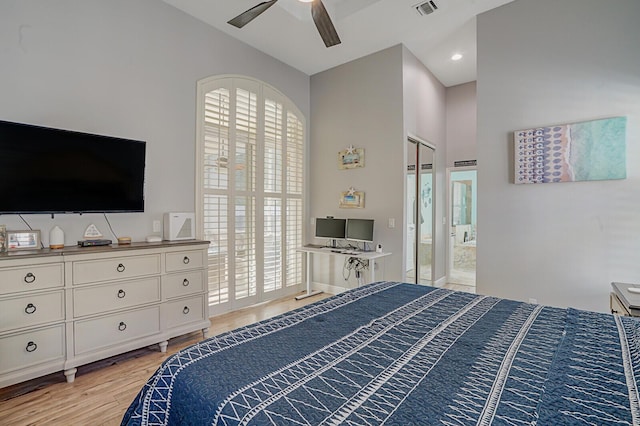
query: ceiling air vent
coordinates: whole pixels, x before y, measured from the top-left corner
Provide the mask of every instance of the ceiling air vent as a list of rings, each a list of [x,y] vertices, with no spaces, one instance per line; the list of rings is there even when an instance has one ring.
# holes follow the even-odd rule
[[[424,2],[414,6],[415,10],[422,16],[428,15],[434,12],[439,8],[435,1],[431,0]]]

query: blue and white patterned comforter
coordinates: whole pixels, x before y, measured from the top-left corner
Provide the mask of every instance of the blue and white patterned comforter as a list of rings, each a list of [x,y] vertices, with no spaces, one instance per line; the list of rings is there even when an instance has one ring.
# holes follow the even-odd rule
[[[552,308],[422,286],[390,282],[381,282],[362,287],[256,324],[204,340],[169,357],[145,385],[127,411],[121,424],[218,425],[384,425],[640,425],[640,402],[637,381],[640,376],[640,320],[577,310]]]

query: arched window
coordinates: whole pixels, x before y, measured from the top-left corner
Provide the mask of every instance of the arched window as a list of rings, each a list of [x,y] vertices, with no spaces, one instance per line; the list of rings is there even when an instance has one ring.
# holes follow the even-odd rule
[[[302,258],[296,250],[302,243],[303,232],[305,124],[303,116],[291,101],[277,90],[259,81],[242,77],[224,77],[207,78],[198,83],[198,103],[196,184],[197,188],[196,214],[200,237],[209,241],[209,303],[213,312],[228,310],[284,295],[297,289],[302,280]]]

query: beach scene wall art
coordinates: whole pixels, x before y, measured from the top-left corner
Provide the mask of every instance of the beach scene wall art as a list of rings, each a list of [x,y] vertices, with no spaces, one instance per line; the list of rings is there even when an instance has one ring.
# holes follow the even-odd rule
[[[515,183],[519,184],[626,179],[626,116],[559,125],[514,131],[515,153]]]

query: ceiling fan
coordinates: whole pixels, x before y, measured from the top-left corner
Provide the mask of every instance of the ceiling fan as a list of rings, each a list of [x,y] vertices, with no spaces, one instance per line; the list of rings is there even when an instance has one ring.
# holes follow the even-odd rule
[[[324,42],[327,48],[342,43],[337,33],[326,9],[321,0],[299,0],[303,2],[311,2],[311,9],[312,17],[320,35]],[[251,8],[232,19],[227,22],[238,28],[243,27],[275,4],[279,0],[265,1]]]

